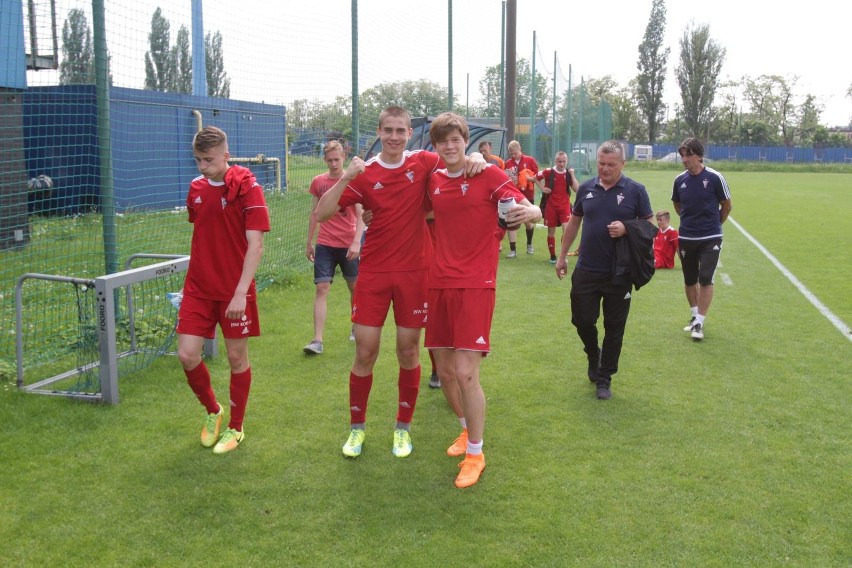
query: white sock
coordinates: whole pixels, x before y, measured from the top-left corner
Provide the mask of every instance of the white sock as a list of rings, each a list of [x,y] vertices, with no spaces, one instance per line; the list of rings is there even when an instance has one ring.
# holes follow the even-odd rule
[[[705,316],[700,314],[695,316],[696,318],[696,323],[699,324],[704,325]]]
[[[478,442],[474,443],[468,440],[467,445],[467,454],[473,455],[477,455],[482,454],[483,440],[481,440]]]
[[[698,315],[698,306],[692,306],[691,309],[691,313],[692,317],[697,317]]]

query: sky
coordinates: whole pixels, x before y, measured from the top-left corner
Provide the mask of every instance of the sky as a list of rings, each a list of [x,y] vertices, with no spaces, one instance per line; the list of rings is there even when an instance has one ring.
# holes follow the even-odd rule
[[[839,0],[812,0],[791,10],[782,4],[749,0],[717,0],[700,4],[668,1],[665,46],[670,47],[664,102],[672,108],[680,101],[675,74],[679,53],[679,41],[689,24],[709,25],[711,38],[727,50],[720,79],[740,81],[743,76],[778,75],[797,82],[793,90],[798,102],[811,93],[824,108],[821,122],[829,126],[849,125],[852,114],[852,98],[845,95],[852,82],[848,20],[838,12]],[[351,0],[203,0],[205,30],[222,33],[226,69],[231,79],[232,98],[282,104],[301,98],[328,101],[351,94]],[[532,60],[534,32],[538,49],[536,70],[552,81],[556,52],[560,86],[570,67],[574,79],[611,75],[623,87],[637,74],[636,61],[652,5],[651,0],[610,0],[606,2],[558,3],[553,0],[517,0],[517,56]],[[360,91],[382,82],[424,79],[449,86],[447,0],[359,0],[358,5],[358,75]],[[487,67],[500,64],[502,0],[453,0],[453,90],[461,106],[479,101],[479,83]],[[181,23],[191,29],[191,0],[113,0],[107,3],[108,43],[116,85],[141,88],[151,15],[159,5],[172,25],[172,42]],[[81,7],[90,13],[90,1],[59,0],[60,24],[69,7]],[[30,85],[48,78],[42,71],[39,77],[29,74]]]

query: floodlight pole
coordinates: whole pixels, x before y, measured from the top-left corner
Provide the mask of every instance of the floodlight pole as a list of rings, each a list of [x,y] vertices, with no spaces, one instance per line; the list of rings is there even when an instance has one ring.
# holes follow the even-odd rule
[[[191,10],[192,12],[192,64],[193,86],[193,95],[198,96],[208,96],[208,89],[206,77],[206,52],[204,38],[203,11],[202,0],[192,0]]]
[[[353,155],[360,155],[360,105],[358,83],[358,0],[351,0],[351,45],[352,57],[351,61],[352,117],[352,149]]]
[[[452,16],[453,12],[453,4],[452,0],[448,0],[448,111],[452,112],[454,107],[453,73],[453,20]]]

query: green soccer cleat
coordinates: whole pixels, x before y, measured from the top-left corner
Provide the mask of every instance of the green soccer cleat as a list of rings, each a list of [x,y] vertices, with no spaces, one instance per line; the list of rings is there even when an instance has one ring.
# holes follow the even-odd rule
[[[410,434],[408,430],[400,429],[396,429],[394,432],[394,441],[392,451],[393,455],[397,457],[402,458],[409,456],[413,449]]]
[[[202,446],[206,448],[212,447],[215,444],[219,437],[221,423],[223,415],[223,409],[221,405],[219,405],[219,412],[207,415],[200,437]]]
[[[343,455],[347,457],[357,457],[361,454],[362,448],[365,438],[365,429],[352,429],[348,438],[342,449]]]
[[[244,432],[230,428],[226,429],[218,443],[217,443],[213,449],[213,454],[222,454],[230,452],[236,449],[241,444],[245,437]]]

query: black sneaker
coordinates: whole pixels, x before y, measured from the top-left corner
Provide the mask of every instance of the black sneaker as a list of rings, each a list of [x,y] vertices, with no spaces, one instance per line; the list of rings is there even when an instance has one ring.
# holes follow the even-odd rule
[[[437,389],[441,388],[441,383],[439,378],[437,374],[433,372],[430,377],[429,382],[429,388],[433,389]]]
[[[612,393],[609,387],[605,386],[598,386],[596,390],[596,397],[601,400],[606,400],[611,399]]]

